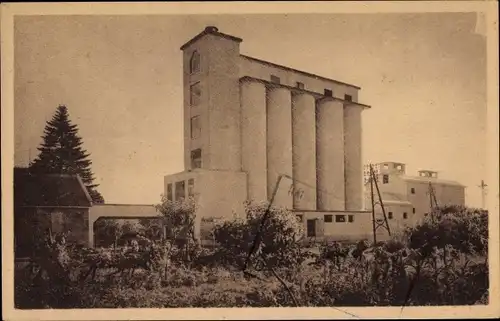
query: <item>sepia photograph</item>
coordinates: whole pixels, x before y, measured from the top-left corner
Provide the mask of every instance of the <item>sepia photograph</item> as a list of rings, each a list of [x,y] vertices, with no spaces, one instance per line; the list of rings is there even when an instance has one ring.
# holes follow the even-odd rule
[[[137,4],[121,14],[128,4],[110,4],[101,11],[78,5],[59,11],[22,14],[25,6],[5,5],[2,15],[2,186],[11,190],[2,194],[2,236],[2,253],[10,252],[2,279],[10,278],[13,311],[177,308],[329,308],[346,318],[361,318],[352,308],[395,308],[401,318],[404,308],[465,306],[489,308],[495,301],[498,261],[498,62],[491,66],[491,40],[498,55],[498,12],[487,12],[491,5],[449,10],[344,10],[349,3],[314,5],[333,10],[301,10],[301,5],[275,5],[280,10],[244,11],[193,10],[195,3],[151,8]]]

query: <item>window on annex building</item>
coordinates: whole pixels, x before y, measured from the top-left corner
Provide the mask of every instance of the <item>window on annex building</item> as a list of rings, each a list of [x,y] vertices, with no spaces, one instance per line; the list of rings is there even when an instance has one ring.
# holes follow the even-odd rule
[[[412,210],[414,215],[416,213],[416,209],[414,208]]]
[[[324,222],[327,223],[333,222],[333,215],[324,215]]]
[[[193,197],[194,195],[194,178],[193,180],[192,178],[188,180],[188,197]]]
[[[296,215],[298,222],[303,222],[303,216],[301,215]]]
[[[388,184],[389,182],[389,175],[383,175],[383,184]]]
[[[347,101],[352,101],[352,96],[347,94],[344,95],[344,100]]]
[[[335,222],[346,222],[346,216],[344,215],[335,215]]]
[[[175,200],[177,201],[181,200],[185,198],[185,183],[184,181],[180,181],[175,183]]]
[[[348,215],[348,222],[350,223],[354,222],[354,215]]]
[[[201,98],[201,87],[199,82],[196,82],[190,86],[190,105],[193,106],[197,106],[200,104]]]
[[[190,59],[190,72],[191,74],[196,73],[200,71],[200,64],[201,58],[200,60],[200,55],[196,50],[192,55]]]
[[[393,219],[393,212],[388,212],[388,219]]]
[[[296,87],[300,89],[304,89],[305,87],[304,83],[300,82],[297,82],[296,85]]]
[[[192,151],[191,152],[191,165],[192,169],[199,168],[201,168],[202,162],[201,153],[201,149],[196,149]]]
[[[172,201],[173,201],[173,187],[172,183],[168,183],[170,184],[167,184],[167,200]]]
[[[191,119],[191,124],[190,122],[191,130],[191,139],[196,139],[200,137],[201,133],[201,127],[200,120],[200,116],[193,116]]]
[[[407,219],[408,217],[408,215],[405,211],[403,214],[403,219]]]
[[[333,91],[330,89],[324,89],[324,95],[330,97],[334,96],[333,95]]]
[[[411,194],[415,194],[415,188],[411,188]]]

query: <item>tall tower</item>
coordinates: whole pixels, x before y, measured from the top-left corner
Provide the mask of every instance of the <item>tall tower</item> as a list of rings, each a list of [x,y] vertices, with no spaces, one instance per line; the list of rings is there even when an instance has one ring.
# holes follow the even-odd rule
[[[239,82],[239,60],[240,54],[239,45],[242,39],[221,33],[214,26],[210,26],[189,41],[180,48],[183,52],[184,125],[184,162],[186,171],[198,168],[213,170],[220,170],[237,171],[241,170],[241,156]]]

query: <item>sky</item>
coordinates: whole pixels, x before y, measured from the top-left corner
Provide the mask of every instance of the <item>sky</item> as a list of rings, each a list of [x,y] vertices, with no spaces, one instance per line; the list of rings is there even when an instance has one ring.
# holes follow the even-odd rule
[[[483,22],[473,13],[440,13],[380,14],[256,14],[252,15],[56,16],[16,16],[14,25],[15,83],[14,119],[15,123],[15,165],[23,166],[36,157],[46,120],[51,118],[59,104],[67,105],[71,121],[78,126],[86,150],[91,154],[92,166],[100,191],[107,203],[157,204],[163,192],[163,176],[183,170],[182,54],[179,47],[204,29],[208,25],[216,25],[221,32],[242,38],[240,53],[360,86],[359,102],[373,106],[363,114],[363,162],[397,161],[407,164],[407,173],[411,175],[422,169],[437,170],[441,178],[454,180],[466,185],[466,203],[471,206],[481,206],[480,181],[486,178],[486,41]]]

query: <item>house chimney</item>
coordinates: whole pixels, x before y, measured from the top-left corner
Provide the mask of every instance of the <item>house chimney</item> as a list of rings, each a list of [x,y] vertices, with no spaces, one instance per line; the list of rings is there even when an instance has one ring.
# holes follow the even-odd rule
[[[207,26],[205,29],[206,32],[210,33],[214,33],[218,32],[218,28],[214,26]]]

